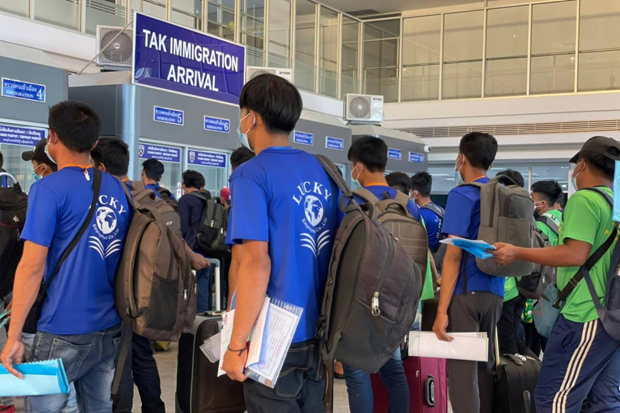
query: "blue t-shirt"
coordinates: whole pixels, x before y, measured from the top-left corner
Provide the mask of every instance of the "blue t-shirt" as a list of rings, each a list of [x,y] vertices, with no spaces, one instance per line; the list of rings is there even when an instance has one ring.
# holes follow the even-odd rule
[[[480,189],[472,186],[458,186],[450,191],[445,211],[445,216],[442,228],[442,234],[452,235],[473,240],[477,240],[480,224]],[[482,292],[490,292],[499,296],[504,297],[504,278],[489,275],[479,270],[474,255],[468,254],[466,266],[467,276],[467,292],[477,291]],[[454,295],[463,293],[463,261],[461,261],[459,273]],[[485,177],[476,180],[476,182],[487,183],[489,178]]]
[[[386,191],[393,200],[396,196],[397,192],[398,191],[387,185],[371,185],[363,187],[368,190],[380,200],[384,198]],[[409,212],[416,220],[420,221],[420,210],[418,206],[410,199],[407,206]],[[361,204],[367,202],[356,196],[354,197],[355,201]]]
[[[103,172],[100,194],[92,222],[61,268],[49,287],[38,324],[38,331],[61,335],[85,334],[105,330],[121,322],[114,305],[114,280],[123,249],[126,235],[132,215],[121,183],[111,175]],[[88,213],[92,198],[93,168],[87,170],[91,179],[87,181],[83,169],[76,167],[67,167],[35,183],[31,189],[26,221],[22,238],[39,245],[49,248],[44,274],[44,280],[48,279],[63,253],[82,225]]]
[[[439,244],[441,232],[442,222],[441,218],[433,211],[429,209],[421,207],[420,211],[425,223],[428,237],[429,247],[434,253],[437,249]]]
[[[232,175],[230,184],[232,205],[229,218],[228,245],[239,244],[246,240],[263,241],[268,242],[268,251],[271,262],[271,271],[267,292],[269,296],[289,302],[303,308],[303,314],[292,342],[301,342],[315,337],[315,326],[323,296],[334,235],[337,226],[339,189],[332,181],[314,156],[297,149],[279,147],[266,149],[254,158],[236,169]]]
[[[158,198],[162,199],[162,198],[159,192],[162,188],[159,183],[154,183],[156,184],[151,184],[145,185],[145,188],[150,190],[153,191]],[[174,194],[170,191],[170,197],[174,200],[176,200],[176,198]]]

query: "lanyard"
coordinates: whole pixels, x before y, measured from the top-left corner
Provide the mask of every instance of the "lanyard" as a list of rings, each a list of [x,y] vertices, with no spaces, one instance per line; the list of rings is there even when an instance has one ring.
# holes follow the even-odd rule
[[[88,173],[88,169],[93,168],[92,165],[85,165],[73,164],[70,164],[66,165],[62,168],[72,167],[76,167],[82,169],[84,173],[85,177],[86,180],[89,181],[91,180],[90,176]]]

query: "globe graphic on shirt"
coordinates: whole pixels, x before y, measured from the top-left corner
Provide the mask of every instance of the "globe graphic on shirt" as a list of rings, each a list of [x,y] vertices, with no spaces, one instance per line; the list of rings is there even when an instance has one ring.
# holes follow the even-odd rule
[[[104,206],[97,209],[96,215],[96,222],[97,226],[101,232],[105,235],[109,234],[115,230],[117,225],[117,217],[115,212],[109,207]]]
[[[324,213],[324,209],[322,204],[320,200],[316,197],[312,195],[308,195],[304,201],[304,205],[305,215],[307,220],[311,225],[316,227],[321,221],[323,217]]]

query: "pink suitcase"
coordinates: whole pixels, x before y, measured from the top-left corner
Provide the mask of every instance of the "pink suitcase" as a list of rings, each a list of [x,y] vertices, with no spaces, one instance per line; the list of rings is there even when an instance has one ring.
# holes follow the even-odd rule
[[[448,413],[447,377],[446,360],[444,359],[409,357],[403,361],[404,367],[408,382],[410,391],[410,413]],[[379,374],[371,375],[374,399],[374,413],[389,413],[388,393],[386,388],[381,381]]]

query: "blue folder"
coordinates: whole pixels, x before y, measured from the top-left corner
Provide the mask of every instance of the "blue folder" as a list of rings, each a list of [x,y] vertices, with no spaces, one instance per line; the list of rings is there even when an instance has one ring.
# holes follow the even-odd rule
[[[19,364],[15,365],[16,370],[23,374],[23,379],[18,378],[9,373],[4,366],[0,364],[0,397],[19,396],[33,396],[65,393],[69,393],[69,385],[63,363],[61,359],[50,360]]]
[[[493,257],[493,254],[489,253],[486,249],[494,249],[496,248],[489,244],[482,244],[474,243],[467,239],[455,238],[451,238],[455,246],[456,246],[468,252],[476,257],[483,259],[487,259]]]

